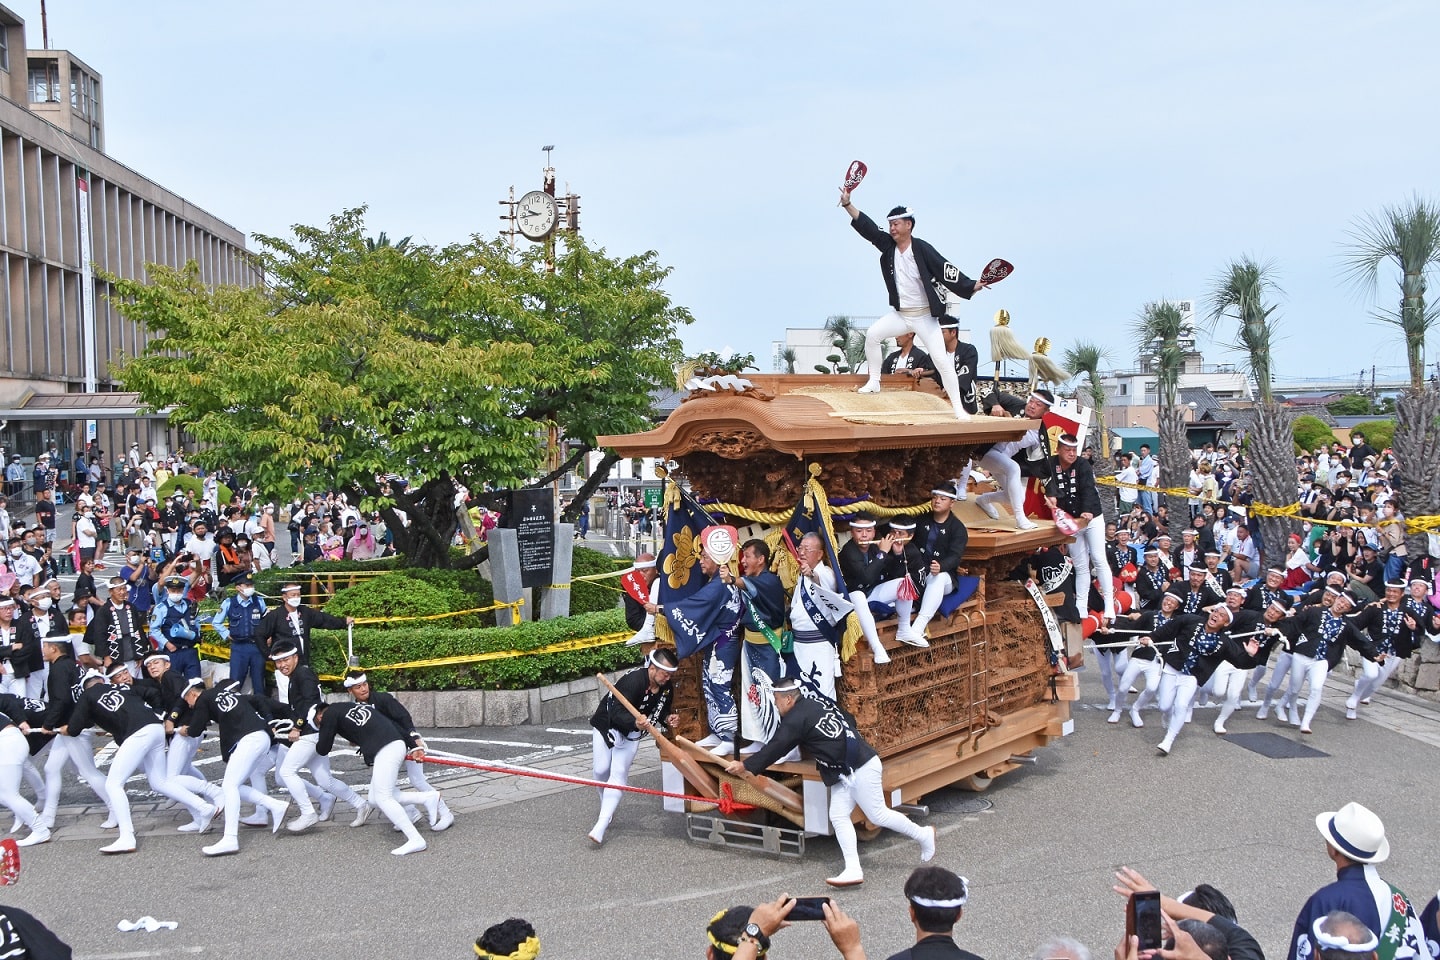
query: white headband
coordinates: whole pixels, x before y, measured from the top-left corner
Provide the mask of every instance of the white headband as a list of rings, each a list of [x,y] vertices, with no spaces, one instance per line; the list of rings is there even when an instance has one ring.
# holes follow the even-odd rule
[[[861,528],[862,529],[867,529],[874,528],[876,525],[874,520],[866,519],[856,519],[851,521],[849,525],[853,529]]]
[[[646,658],[649,665],[656,667],[667,673],[674,673],[678,671],[678,666],[670,666],[658,660],[653,650],[650,655]]]
[[[1063,446],[1074,447],[1078,448],[1079,444],[1078,440],[1072,437],[1067,439],[1068,435],[1062,435],[1058,440],[1059,444]]]
[[[344,688],[348,690],[353,687],[364,684],[368,684],[368,677],[363,673],[357,676],[346,677],[343,683]]]
[[[642,569],[650,569],[656,567],[656,560],[651,559],[644,561],[636,561],[632,564],[632,568],[637,570]]]
[[[957,492],[955,489],[948,490],[936,488],[931,490],[932,496],[938,495],[947,497],[953,500],[958,499]]]
[[[1339,950],[1349,953],[1365,953],[1375,950],[1378,946],[1378,939],[1375,934],[1367,929],[1368,939],[1360,943],[1353,943],[1346,937],[1324,932],[1321,927],[1326,918],[1322,916],[1316,919],[1312,927],[1312,932],[1319,948],[1323,950]]]
[[[1042,396],[1032,392],[1026,400],[1037,400],[1043,403],[1048,407],[1053,405],[1052,401],[1048,400]]]
[[[887,216],[887,221],[893,221],[903,219],[914,219],[914,214],[907,206],[900,211],[902,212]]]
[[[909,897],[910,901],[917,906],[929,908],[952,909],[963,907],[968,901],[968,879],[961,877],[962,885],[967,889],[967,893],[955,899],[943,900],[935,900],[919,897]]]

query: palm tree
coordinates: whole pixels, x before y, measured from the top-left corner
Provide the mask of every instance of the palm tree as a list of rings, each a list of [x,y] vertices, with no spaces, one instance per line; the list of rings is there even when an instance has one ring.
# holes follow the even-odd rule
[[[795,374],[795,366],[798,358],[796,349],[792,346],[787,345],[780,350],[777,354],[777,364],[784,364],[786,374]]]
[[[1099,371],[1101,365],[1109,361],[1109,352],[1094,342],[1081,340],[1065,350],[1062,359],[1065,368],[1072,372],[1072,379],[1084,374],[1086,385],[1082,394],[1077,393],[1089,402],[1093,415],[1096,456],[1095,471],[1098,476],[1113,475],[1114,467],[1105,415],[1106,397]],[[1116,488],[1101,484],[1101,500],[1107,520],[1115,520],[1117,512]]]
[[[400,253],[406,252],[413,237],[407,236],[396,242],[392,242],[385,231],[381,231],[376,238],[365,238],[366,250],[372,253],[381,248],[391,248]]]
[[[1411,384],[1397,404],[1397,426],[1392,442],[1398,464],[1400,482],[1406,495],[1405,512],[1410,516],[1440,513],[1440,389],[1434,381],[1426,382],[1424,355],[1426,337],[1440,318],[1440,311],[1427,307],[1425,297],[1427,283],[1440,265],[1440,205],[1415,196],[1405,205],[1385,208],[1381,214],[1362,217],[1352,230],[1344,250],[1347,278],[1372,297],[1378,285],[1380,267],[1388,262],[1399,268],[1401,297],[1398,311],[1379,311],[1378,318],[1399,328],[1403,336]],[[1406,544],[1411,556],[1420,556],[1427,547],[1425,534],[1411,533]]]
[[[1146,303],[1132,326],[1140,356],[1149,358],[1148,367],[1156,376],[1157,404],[1157,433],[1159,438],[1160,486],[1165,487],[1185,486],[1189,478],[1190,458],[1185,432],[1184,414],[1178,405],[1179,380],[1184,367],[1184,353],[1180,342],[1185,333],[1185,323],[1177,305],[1166,301]],[[1188,514],[1185,496],[1168,495],[1166,501],[1172,517],[1183,518]]]
[[[865,331],[855,327],[850,317],[843,315],[834,315],[826,319],[823,329],[831,335],[831,344],[837,352],[825,358],[833,365],[833,373],[853,373],[865,361]]]
[[[1276,321],[1272,318],[1277,306],[1266,302],[1267,297],[1280,291],[1273,278],[1273,263],[1261,264],[1248,255],[1229,262],[1214,280],[1209,298],[1210,310],[1207,319],[1213,332],[1223,318],[1236,321],[1234,340],[1227,346],[1242,353],[1258,392],[1254,422],[1248,441],[1256,502],[1274,505],[1288,505],[1296,501],[1297,493],[1293,436],[1287,411],[1274,401],[1271,384]],[[1285,539],[1297,524],[1280,517],[1261,517],[1261,545],[1272,558],[1282,556]]]

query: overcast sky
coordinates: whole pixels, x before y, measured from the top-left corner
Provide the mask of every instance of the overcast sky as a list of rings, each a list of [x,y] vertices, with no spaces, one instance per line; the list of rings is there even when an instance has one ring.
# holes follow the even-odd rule
[[[684,334],[688,348],[750,351],[770,370],[770,343],[788,326],[819,326],[829,314],[876,315],[886,308],[876,257],[835,206],[836,186],[852,158],[871,168],[854,201],[878,220],[896,202],[916,208],[918,234],[973,275],[992,256],[1014,261],[1016,274],[962,309],[988,360],[984,331],[1002,306],[1024,342],[1048,335],[1060,351],[1080,335],[1098,340],[1124,368],[1134,355],[1128,324],[1148,299],[1203,297],[1226,259],[1247,253],[1276,263],[1283,328],[1281,376],[1402,369],[1398,334],[1370,319],[1375,303],[1344,284],[1338,256],[1355,218],[1418,194],[1439,199],[1440,137],[1435,120],[1440,5],[1428,0],[1159,3],[512,3],[466,2],[48,2],[52,46],[71,50],[103,75],[108,153],[248,233],[275,233],[368,203],[370,229],[438,244],[498,231],[499,199],[539,185],[543,144],[554,144],[559,180],[582,195],[584,234],[616,255],[654,249],[674,271],[667,290],[698,319]],[[40,46],[39,0],[7,0],[26,21],[30,46]],[[1399,299],[1394,274],[1379,289],[1385,308]]]

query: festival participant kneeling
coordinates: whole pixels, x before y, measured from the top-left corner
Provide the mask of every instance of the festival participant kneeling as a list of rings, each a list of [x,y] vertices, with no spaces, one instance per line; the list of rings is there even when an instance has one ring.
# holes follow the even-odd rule
[[[130,807],[125,785],[132,774],[143,766],[150,789],[183,805],[191,814],[197,825],[195,832],[205,832],[217,812],[216,808],[166,776],[164,728],[159,718],[137,693],[109,685],[98,671],[91,670],[81,679],[83,690],[67,723],[56,731],[60,734],[78,738],[92,722],[112,735],[118,747],[111,760],[105,786],[111,812],[120,830],[119,838],[99,851],[106,854],[132,853],[137,849]]]
[[[594,780],[622,786],[628,784],[628,773],[642,740],[658,724],[672,726],[678,718],[670,712],[673,690],[673,677],[678,668],[678,660],[669,648],[657,648],[648,655],[645,668],[631,671],[617,681],[616,688],[645,719],[639,720],[609,692],[603,697],[591,719]],[[596,845],[602,844],[621,797],[622,790],[600,788],[600,814],[588,837]]]
[[[931,515],[917,521],[915,534],[907,549],[910,554],[906,561],[918,560],[924,589],[920,597],[920,609],[913,623],[907,623],[903,617],[897,629],[896,639],[915,646],[927,647],[926,628],[939,609],[944,596],[956,588],[959,568],[968,542],[968,532],[962,522],[952,514],[954,502],[962,498],[954,482],[948,481],[932,489]]]
[[[893,830],[918,842],[922,862],[931,860],[936,850],[936,828],[916,826],[910,819],[887,806],[882,786],[882,764],[876,752],[855,730],[853,719],[832,702],[801,696],[798,678],[785,678],[774,687],[773,695],[781,720],[777,733],[762,750],[742,761],[732,761],[724,767],[729,774],[759,774],[797,746],[808,751],[821,778],[830,791],[829,818],[844,859],[844,871],[825,882],[838,887],[859,885],[864,879],[858,853],[856,833],[850,815],[857,805],[872,825]]]
[[[278,831],[288,807],[288,802],[271,797],[250,785],[252,775],[259,764],[268,761],[272,741],[268,701],[262,696],[240,693],[242,680],[230,679],[206,691],[199,680],[189,682],[182,696],[192,712],[184,727],[177,727],[176,733],[199,738],[210,722],[215,721],[219,729],[221,755],[226,767],[221,786],[224,810],[224,836],[215,843],[201,848],[205,856],[221,856],[239,853],[238,839],[241,801],[252,803],[268,812],[274,832]]]
[[[879,639],[875,620],[869,606],[870,601],[895,605],[902,623],[909,623],[912,601],[898,596],[906,575],[903,552],[893,553],[894,537],[889,532],[876,543],[876,521],[863,513],[850,521],[850,540],[840,549],[839,558],[841,573],[863,633],[871,649],[874,662],[878,664],[888,663],[891,659]]]
[[[401,856],[425,850],[427,845],[405,812],[405,805],[425,806],[432,828],[439,822],[439,792],[397,791],[397,777],[408,752],[419,749],[418,738],[411,737],[372,705],[363,703],[328,705],[322,701],[310,708],[309,722],[320,730],[315,752],[322,757],[328,757],[337,735],[343,736],[359,748],[365,761],[372,769],[368,802],[383,813],[397,829],[406,836],[407,842],[391,851],[393,855]],[[299,730],[291,730],[291,740],[299,740]]]

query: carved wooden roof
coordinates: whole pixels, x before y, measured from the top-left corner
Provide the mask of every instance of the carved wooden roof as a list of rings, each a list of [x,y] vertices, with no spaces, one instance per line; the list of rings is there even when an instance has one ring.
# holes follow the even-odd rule
[[[918,384],[902,375],[884,377],[880,394],[856,394],[859,378],[851,376],[790,375],[776,374],[746,376],[750,386],[739,392],[732,389],[693,390],[660,427],[643,433],[601,436],[598,442],[625,457],[679,458],[702,450],[736,461],[769,450],[801,457],[830,453],[847,453],[929,447],[967,446],[1019,439],[1025,430],[1038,426],[1038,421],[978,416],[970,421],[956,421],[941,390],[929,381]]]

